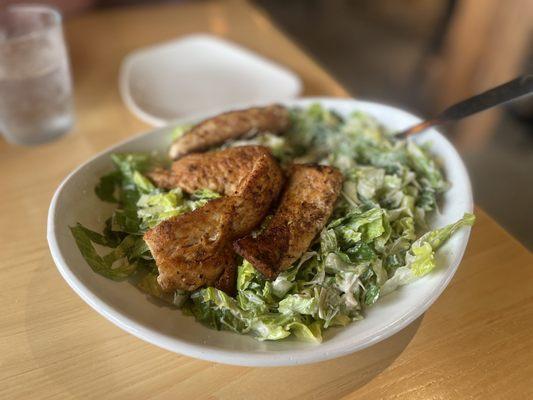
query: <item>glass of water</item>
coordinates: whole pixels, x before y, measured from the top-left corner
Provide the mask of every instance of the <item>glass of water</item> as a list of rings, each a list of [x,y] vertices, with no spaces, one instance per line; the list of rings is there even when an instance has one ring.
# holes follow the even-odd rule
[[[74,121],[72,97],[72,85],[68,57],[62,30],[61,15],[54,8],[38,5],[12,5],[0,11],[0,131],[10,143],[28,145],[43,143],[63,134],[71,129]]]

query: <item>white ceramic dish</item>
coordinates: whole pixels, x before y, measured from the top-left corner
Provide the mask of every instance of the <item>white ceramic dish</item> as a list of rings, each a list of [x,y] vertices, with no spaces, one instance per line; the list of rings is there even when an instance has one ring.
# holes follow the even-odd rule
[[[423,314],[439,296],[452,278],[462,258],[470,233],[470,229],[464,229],[452,237],[437,255],[438,268],[426,277],[381,299],[369,310],[365,319],[346,327],[326,330],[323,344],[317,345],[288,340],[277,342],[259,342],[250,337],[223,331],[211,330],[176,310],[156,305],[129,283],[111,281],[93,272],[83,259],[67,227],[79,222],[95,229],[102,229],[103,221],[111,214],[112,206],[101,202],[94,194],[93,190],[98,178],[112,168],[109,156],[111,152],[162,150],[168,146],[171,128],[167,127],[134,137],[97,155],[70,174],[56,191],[49,210],[47,235],[52,255],[60,273],[76,293],[98,312],[123,329],[144,340],[171,351],[206,360],[230,364],[253,366],[277,366],[310,363],[338,357],[362,349],[393,335]],[[444,196],[440,213],[433,218],[432,225],[440,226],[459,219],[466,212],[471,212],[473,207],[471,188],[466,170],[457,152],[445,138],[435,130],[430,130],[415,139],[432,142],[434,151],[443,162],[446,175],[452,186]],[[418,118],[404,111],[383,105],[344,99],[317,98],[290,101],[285,104],[303,106],[316,101],[345,115],[355,109],[372,114],[388,128],[401,129],[419,121]]]
[[[206,34],[197,34],[188,36],[159,45],[137,50],[126,57],[122,63],[119,80],[120,95],[130,111],[142,120],[154,126],[163,126],[176,119],[198,113],[215,112],[234,104],[269,102],[291,99],[299,95],[301,91],[301,83],[299,77],[288,69],[234,43]]]

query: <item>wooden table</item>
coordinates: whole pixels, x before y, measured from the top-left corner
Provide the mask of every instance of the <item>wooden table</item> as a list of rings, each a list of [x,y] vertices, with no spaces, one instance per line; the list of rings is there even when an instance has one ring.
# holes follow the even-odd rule
[[[121,59],[132,49],[193,32],[209,31],[236,41],[290,67],[302,77],[307,95],[347,96],[346,92],[314,62],[277,30],[263,13],[240,1],[230,1],[124,9],[92,13],[67,21],[66,28],[74,68],[78,121],[75,131],[61,140],[36,148],[18,148],[0,142],[1,193],[0,198],[0,292],[2,316],[0,320],[0,399],[70,398],[243,399],[325,398],[406,399],[533,399],[533,256],[481,210],[475,210],[478,218],[464,260],[448,289],[423,317],[395,336],[368,349],[336,360],[300,367],[263,369],[225,366],[182,357],[143,342],[124,332],[100,316],[74,294],[56,271],[45,240],[46,214],[54,190],[69,171],[92,155],[112,144],[148,127],[133,117],[122,104],[117,89],[118,70]]]

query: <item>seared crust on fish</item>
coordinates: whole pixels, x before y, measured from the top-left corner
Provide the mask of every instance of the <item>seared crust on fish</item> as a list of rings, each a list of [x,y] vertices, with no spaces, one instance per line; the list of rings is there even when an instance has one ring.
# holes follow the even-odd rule
[[[174,162],[169,170],[159,168],[147,174],[150,179],[159,187],[165,189],[180,188],[191,194],[197,190],[206,188],[224,195],[234,195],[240,183],[250,172],[259,158],[271,155],[270,149],[264,146],[243,146],[205,153],[197,153],[188,155]]]
[[[236,252],[250,262],[268,279],[275,279],[279,273],[292,265],[309,247],[313,240],[326,224],[332,212],[341,189],[343,176],[336,168],[326,166],[302,164],[294,164],[291,169],[289,177],[278,207],[273,217],[264,231],[256,237],[250,235],[238,240],[233,245]]]
[[[277,226],[270,226],[261,234],[257,237],[249,235],[238,240],[233,243],[235,251],[249,262],[268,279],[274,280],[281,270],[280,265],[283,255],[287,253],[289,248],[290,231],[288,225],[281,225]]]
[[[233,213],[233,203],[226,198],[221,198],[209,202],[205,206],[195,210],[166,220],[144,234],[144,238],[156,262],[159,271],[158,282],[163,289],[167,291],[178,289],[192,291],[203,286],[213,286],[225,270],[234,266],[235,262],[235,255],[228,243],[231,239],[231,221]]]
[[[228,141],[256,134],[260,132],[270,132],[276,134],[284,132],[290,125],[290,116],[288,110],[284,107],[280,105],[272,105],[264,107],[258,107],[224,113],[206,120],[194,126],[182,136],[175,140],[171,146],[169,154],[172,159],[177,159],[189,153],[204,151]]]
[[[206,187],[228,195],[212,201],[199,209],[166,220],[147,232],[144,236],[159,269],[158,282],[163,289],[168,291],[178,289],[191,291],[204,286],[215,286],[231,294],[235,291],[236,257],[231,245],[235,239],[248,234],[261,223],[280,193],[283,182],[283,173],[267,148],[256,146],[231,148],[216,152],[194,155],[194,161],[188,160],[189,156],[176,162],[173,168],[174,178],[168,180],[170,187],[180,187],[190,192]],[[232,165],[233,173],[226,171],[222,172],[227,165]],[[233,164],[233,160],[242,160],[244,165]],[[150,175],[153,180],[157,182],[156,178]],[[194,165],[193,170],[188,167]]]
[[[224,269],[222,273],[217,281],[214,286],[218,289],[223,291],[229,295],[233,297],[236,293],[237,268],[235,260],[235,252],[231,252],[234,258],[233,262],[227,265]]]
[[[278,197],[283,185],[283,172],[275,160],[269,153],[261,156],[256,162],[252,169],[240,183],[234,195],[234,217],[232,220],[232,234],[233,238],[240,238],[259,226],[262,221],[266,217],[274,202]]]

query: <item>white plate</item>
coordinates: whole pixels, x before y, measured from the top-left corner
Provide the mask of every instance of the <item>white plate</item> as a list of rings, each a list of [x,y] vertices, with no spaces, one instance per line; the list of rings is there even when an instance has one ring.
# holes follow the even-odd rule
[[[79,222],[94,229],[102,229],[104,220],[110,215],[113,207],[100,201],[94,194],[94,187],[100,176],[112,169],[109,153],[134,151],[163,150],[168,146],[171,128],[167,127],[132,138],[97,155],[70,174],[56,191],[49,210],[47,235],[52,255],[60,273],[72,288],[93,308],[121,328],[140,338],[163,348],[189,356],[222,363],[252,366],[275,366],[301,364],[325,360],[348,354],[372,345],[394,334],[412,322],[430,307],[449,283],[461,261],[471,229],[464,229],[454,235],[438,253],[436,270],[420,280],[381,299],[369,310],[365,319],[345,327],[326,330],[323,344],[317,345],[288,340],[277,342],[259,342],[250,337],[223,331],[214,331],[173,309],[156,305],[128,282],[114,282],[94,273],[83,259],[67,227]],[[445,138],[435,130],[430,130],[415,139],[419,141],[431,141],[434,153],[442,160],[447,178],[453,185],[445,194],[440,212],[432,220],[432,226],[441,226],[461,218],[464,212],[471,212],[473,207],[471,188],[467,172],[457,152]],[[386,126],[393,129],[402,129],[418,121],[417,117],[398,109],[383,105],[344,99],[319,98],[288,101],[287,105],[305,106],[315,101],[344,115],[358,109],[373,115]]]
[[[290,70],[236,44],[211,35],[199,34],[189,36],[159,45],[138,50],[127,56],[124,60],[120,71],[119,84],[120,92],[123,100],[132,113],[147,123],[157,126],[163,126],[174,120],[193,114],[219,111],[235,104],[270,102],[292,99],[300,94],[301,84],[299,77]]]

